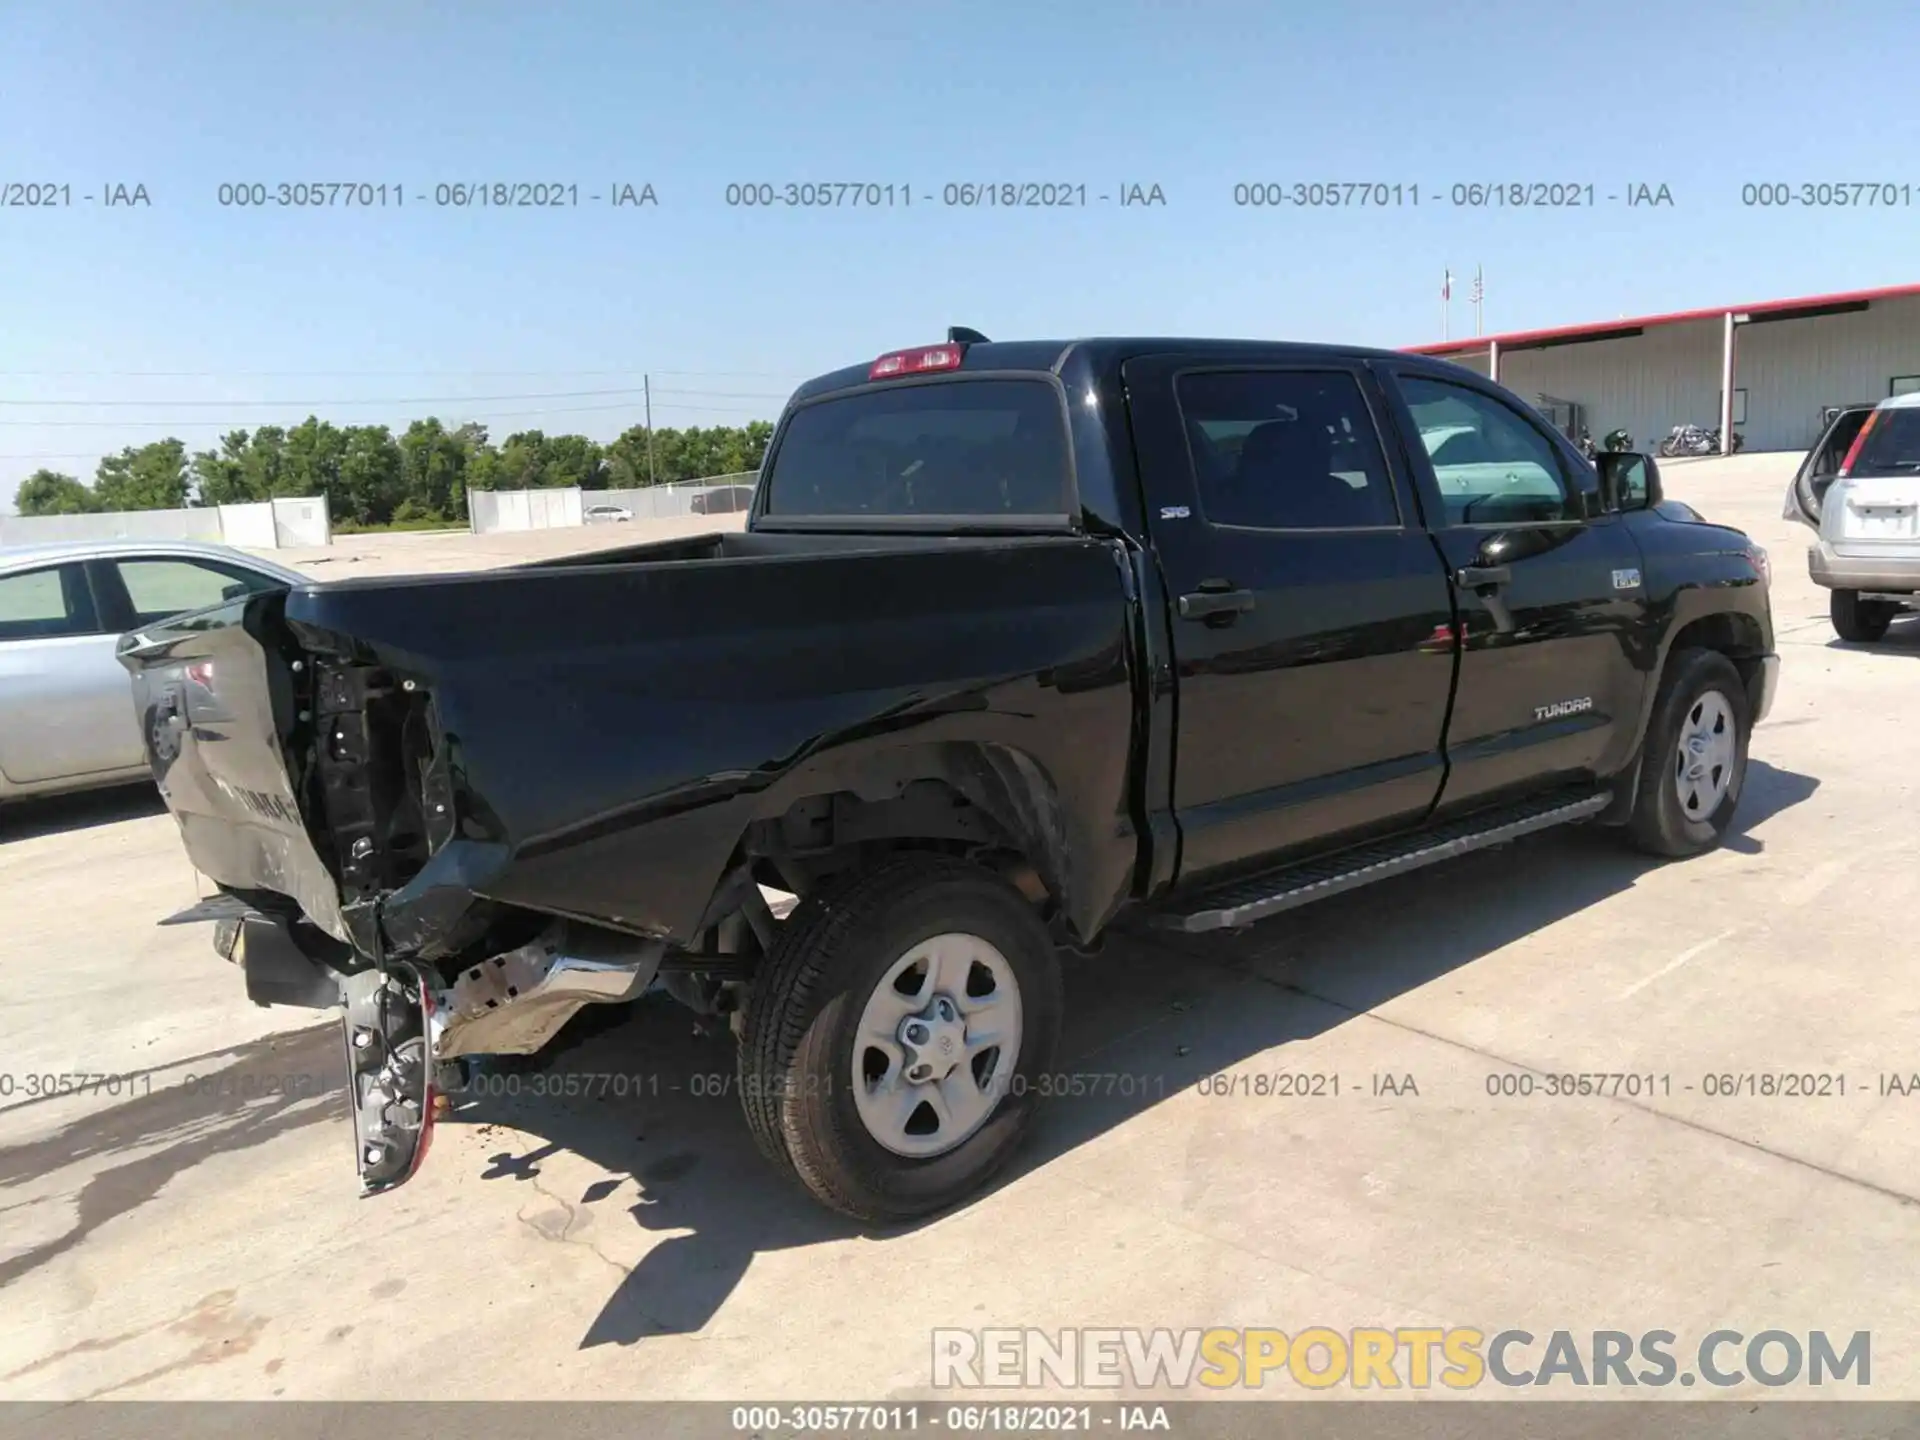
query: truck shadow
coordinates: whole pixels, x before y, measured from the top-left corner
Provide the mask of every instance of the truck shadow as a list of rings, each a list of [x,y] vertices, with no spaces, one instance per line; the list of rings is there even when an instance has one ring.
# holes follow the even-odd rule
[[[1210,1076],[1326,1030],[1630,888],[1656,864],[1603,834],[1585,831],[1549,834],[1321,902],[1229,938],[1175,937],[1136,932],[1115,936],[1101,955],[1068,960],[1066,1023],[1057,1072],[1080,1080],[1045,1104],[1036,1137],[999,1185],[1012,1184]],[[498,1121],[541,1138],[530,1151],[491,1154],[483,1180],[533,1186],[545,1161],[570,1151],[618,1177],[559,1198],[568,1208],[621,1205],[630,1180],[640,1194],[627,1211],[641,1229],[662,1236],[610,1295],[580,1341],[581,1349],[698,1331],[711,1322],[758,1254],[861,1236],[886,1237],[825,1212],[792,1184],[777,1182],[748,1135],[733,1085],[734,1047],[725,1029],[700,1030],[680,1008],[664,1002],[593,1015],[546,1070],[522,1077],[519,1095],[473,1101],[459,1115],[467,1123]],[[1753,855],[1763,848],[1753,828],[1814,794],[1818,780],[1754,760],[1730,850]],[[578,1076],[582,1099],[534,1099],[530,1078],[549,1091]]]

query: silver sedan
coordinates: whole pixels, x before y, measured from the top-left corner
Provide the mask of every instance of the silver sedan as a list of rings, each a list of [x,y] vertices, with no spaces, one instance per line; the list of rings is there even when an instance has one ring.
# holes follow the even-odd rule
[[[149,774],[127,674],[114,657],[119,635],[177,614],[217,605],[247,593],[304,583],[300,573],[222,545],[170,541],[101,541],[0,548],[0,801],[141,780]]]

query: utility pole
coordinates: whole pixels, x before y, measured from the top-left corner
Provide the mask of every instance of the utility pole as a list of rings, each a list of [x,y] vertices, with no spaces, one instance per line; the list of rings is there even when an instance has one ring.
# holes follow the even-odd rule
[[[645,399],[645,417],[647,437],[647,449],[649,486],[657,485],[657,474],[655,469],[653,428],[651,418],[650,387],[650,375],[643,374],[643,391]]]
[[[1450,268],[1443,270],[1443,284],[1441,292],[1442,306],[1442,341],[1450,339],[1450,310],[1451,276]]]
[[[1482,304],[1484,296],[1484,287],[1481,267],[1477,263],[1474,284],[1471,297],[1475,316],[1475,337],[1482,335]]]

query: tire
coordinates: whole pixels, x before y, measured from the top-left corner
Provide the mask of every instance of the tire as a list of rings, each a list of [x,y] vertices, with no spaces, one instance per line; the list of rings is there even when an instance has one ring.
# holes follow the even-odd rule
[[[1014,887],[980,866],[942,856],[907,854],[806,899],[784,924],[749,998],[739,1052],[740,1090],[748,1124],[760,1151],[827,1207],[866,1223],[898,1223],[944,1210],[979,1191],[1010,1158],[1030,1127],[1039,1084],[1056,1057],[1063,1001],[1058,953],[1032,905]],[[903,1154],[881,1142],[863,1111],[855,1086],[877,1093],[856,1067],[882,1051],[856,1039],[872,1005],[907,1004],[887,978],[909,955],[936,936],[963,956],[991,952],[1014,982],[1010,1052],[980,1057],[1001,1067],[981,1093],[997,1094],[974,1129],[939,1154]],[[887,1073],[906,1077],[913,1054],[899,1045]],[[925,970],[928,993],[938,993],[938,964]],[[940,1143],[897,1133],[896,1144]],[[968,959],[963,969],[971,982],[983,967]],[[914,1109],[901,1125],[930,1112]],[[908,1093],[896,1077],[891,1094]]]
[[[1669,657],[1644,740],[1628,834],[1637,848],[1670,859],[1692,856],[1716,847],[1731,824],[1744,784],[1751,724],[1747,690],[1733,663],[1717,651],[1688,648]],[[1683,752],[1682,745],[1698,739],[1707,743]]]
[[[1841,640],[1853,643],[1873,643],[1884,637],[1894,617],[1897,607],[1888,602],[1863,600],[1857,590],[1834,589],[1830,593],[1830,616],[1835,633]]]

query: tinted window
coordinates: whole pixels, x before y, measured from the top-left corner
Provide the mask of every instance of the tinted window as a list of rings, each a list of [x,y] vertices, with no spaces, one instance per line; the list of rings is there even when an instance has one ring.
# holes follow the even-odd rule
[[[100,633],[92,595],[82,565],[69,564],[0,577],[0,641],[74,636]]]
[[[766,514],[775,516],[1058,515],[1068,511],[1069,461],[1061,401],[1052,384],[1038,380],[949,381],[871,390],[801,408],[791,416],[766,478]]]
[[[1496,398],[1466,387],[1421,377],[1402,376],[1400,384],[1433,469],[1451,524],[1510,524],[1580,518],[1581,511],[1567,490],[1557,452],[1543,431]]]
[[[153,559],[115,562],[126,588],[138,624],[151,624],[172,615],[215,606],[236,595],[274,586],[278,583],[263,576],[222,571],[205,564],[178,559]]]
[[[1834,423],[1813,464],[1811,474],[1829,476],[1835,474],[1868,417],[1874,412],[1870,408],[1843,413]]]
[[[1176,385],[1189,440],[1203,513],[1214,524],[1280,529],[1306,529],[1398,526],[1397,506],[1369,411],[1355,379],[1340,372],[1246,372],[1185,374]]]
[[[1920,407],[1902,407],[1876,411],[1872,425],[1849,473],[1856,476],[1896,475],[1920,473]]]

